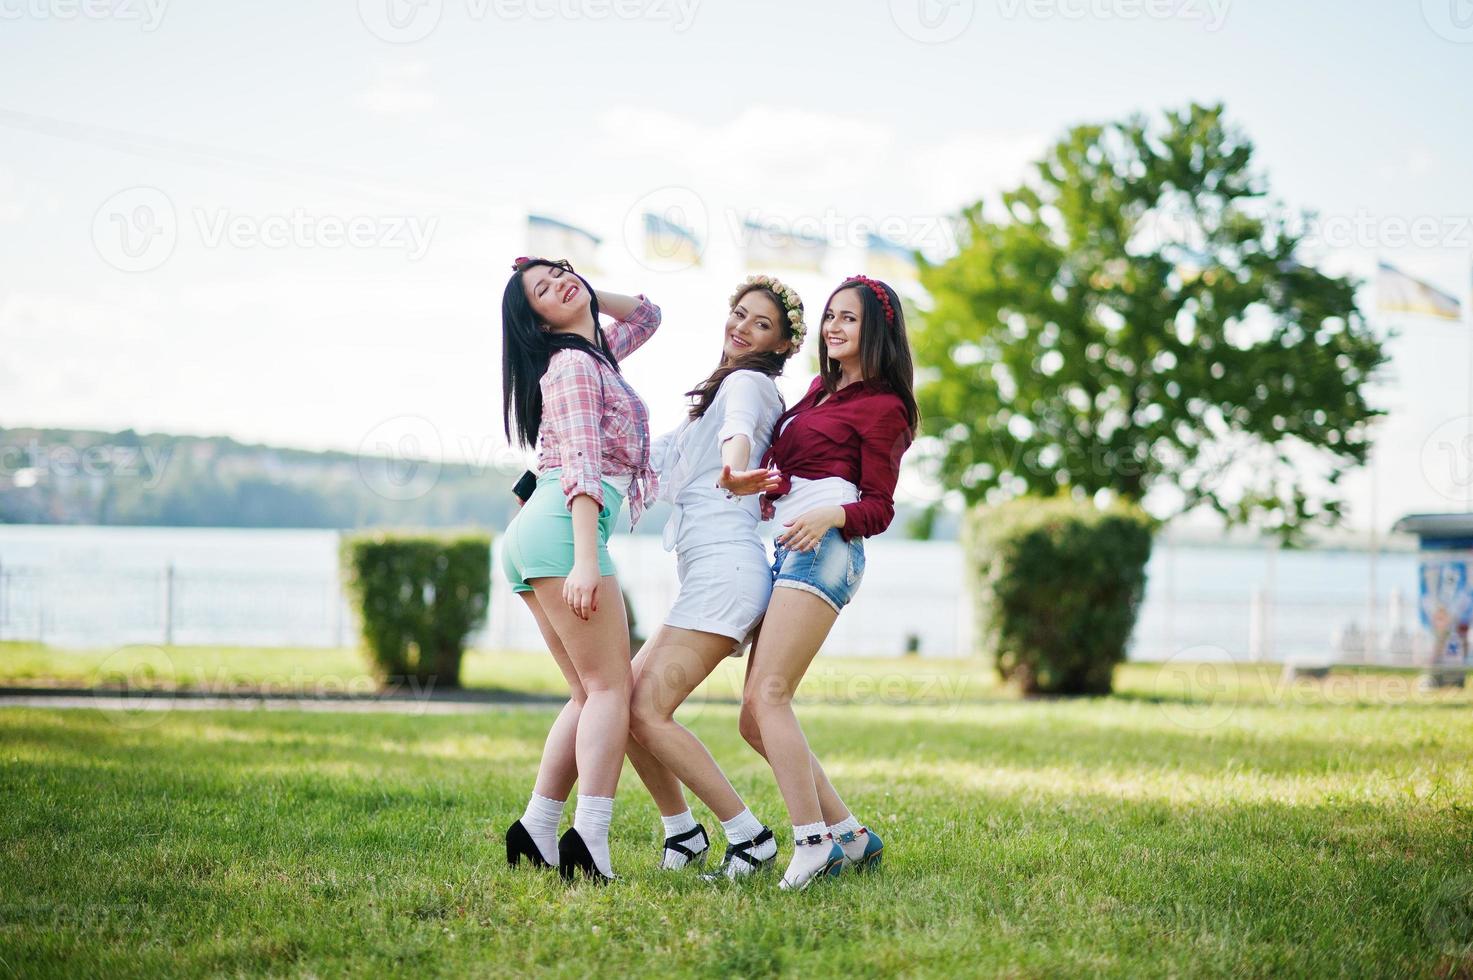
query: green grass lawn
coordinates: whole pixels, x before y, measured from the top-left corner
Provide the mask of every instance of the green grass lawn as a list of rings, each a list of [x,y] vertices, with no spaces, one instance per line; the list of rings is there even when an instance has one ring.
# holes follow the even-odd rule
[[[118,649],[66,650],[29,643],[0,642],[0,686],[138,688],[225,693],[248,691],[286,695],[367,694],[377,689],[362,653],[352,649],[299,649],[127,646]],[[1420,692],[1414,670],[1339,669],[1326,680],[1302,680],[1287,686],[1280,681],[1280,667],[1272,664],[1129,664],[1116,668],[1115,690],[1120,697],[1178,703],[1169,710],[1187,726],[1211,725],[1243,704],[1308,705],[1473,703],[1473,689]],[[810,703],[925,704],[1014,699],[984,660],[957,658],[847,658],[823,655],[811,667],[799,698]],[[466,690],[564,696],[567,685],[545,651],[476,651],[466,653],[460,680]],[[739,699],[746,660],[732,659],[724,662],[693,698],[719,701]],[[400,682],[396,692],[411,697],[419,692]]]
[[[453,716],[324,714],[293,711],[180,711],[126,714],[89,710],[0,708],[0,976],[401,975],[599,974],[974,975],[1473,975],[1473,718],[1468,691],[1420,695],[1398,674],[1355,674],[1282,688],[1272,670],[1123,667],[1119,696],[1072,701],[1020,701],[995,686],[978,663],[820,660],[799,717],[858,816],[886,836],[887,863],[875,878],[844,878],[789,896],[771,878],[713,890],[689,874],[656,871],[660,834],[656,811],[630,770],[622,781],[612,834],[619,883],[565,888],[554,875],[506,869],[500,834],[524,806],[551,711],[524,707]],[[787,836],[781,803],[766,766],[738,738],[730,694],[741,666],[733,661],[685,713],[761,817]],[[362,671],[353,654],[169,651],[175,683],[227,666],[245,684],[309,659],[316,678]],[[10,647],[0,652],[4,678],[95,679],[108,657]],[[481,686],[555,690],[545,656],[476,654],[466,679]]]

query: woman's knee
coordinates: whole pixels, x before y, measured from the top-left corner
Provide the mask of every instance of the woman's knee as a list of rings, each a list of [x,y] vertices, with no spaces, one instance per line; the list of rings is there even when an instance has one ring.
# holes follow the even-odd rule
[[[761,754],[763,750],[763,743],[760,722],[749,704],[744,700],[739,717],[739,733],[750,746]]]
[[[644,683],[636,683],[630,702],[630,733],[643,744],[649,736],[672,721],[672,713],[659,704],[651,685]]]
[[[634,684],[629,665],[627,663],[595,670],[583,670],[579,672],[579,680],[587,696],[613,694],[629,700],[633,692]]]
[[[783,677],[773,676],[751,678],[743,691],[743,714],[752,716],[759,725],[767,718],[784,715],[791,710],[792,691],[790,686]]]

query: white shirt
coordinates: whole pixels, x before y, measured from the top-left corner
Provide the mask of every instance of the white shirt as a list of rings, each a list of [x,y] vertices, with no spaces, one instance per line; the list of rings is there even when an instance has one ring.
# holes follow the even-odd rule
[[[860,499],[858,487],[841,477],[828,477],[811,480],[793,476],[790,480],[790,491],[774,500],[774,521],[781,526],[816,508],[854,503]]]
[[[656,439],[652,447],[652,466],[660,473],[660,497],[674,506],[664,530],[663,545],[667,551],[709,544],[748,540],[760,543],[756,530],[760,517],[759,495],[740,496],[730,500],[716,484],[722,470],[721,448],[732,436],[743,435],[750,439],[751,451],[746,469],[757,468],[768,447],[776,421],[783,412],[782,400],[774,379],[758,371],[740,370],[727,375],[703,417],[694,421],[687,417],[677,429]]]

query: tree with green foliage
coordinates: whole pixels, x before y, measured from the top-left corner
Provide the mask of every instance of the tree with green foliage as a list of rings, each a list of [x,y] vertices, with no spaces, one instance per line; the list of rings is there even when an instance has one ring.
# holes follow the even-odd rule
[[[926,434],[937,438],[940,483],[974,502],[1028,494],[1095,495],[1101,489],[1132,503],[1156,489],[1175,514],[1206,505],[1230,523],[1256,523],[1290,540],[1313,524],[1333,525],[1343,517],[1338,481],[1368,457],[1368,426],[1381,412],[1368,404],[1363,388],[1387,357],[1354,303],[1355,283],[1301,263],[1305,221],[1268,196],[1267,181],[1253,169],[1253,144],[1224,120],[1224,107],[1192,105],[1154,125],[1144,118],[1073,128],[1038,161],[1030,179],[1003,195],[1000,213],[976,203],[961,213],[959,255],[920,272],[933,303],[913,333]]]

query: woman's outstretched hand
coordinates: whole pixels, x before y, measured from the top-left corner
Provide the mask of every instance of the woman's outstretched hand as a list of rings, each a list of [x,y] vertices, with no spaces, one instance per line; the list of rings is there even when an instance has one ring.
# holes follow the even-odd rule
[[[781,476],[776,467],[734,472],[730,466],[723,466],[722,473],[717,482],[717,487],[735,495],[744,496],[776,490],[781,483]]]

